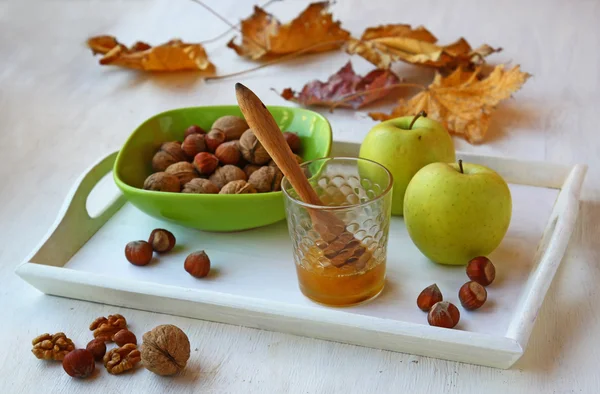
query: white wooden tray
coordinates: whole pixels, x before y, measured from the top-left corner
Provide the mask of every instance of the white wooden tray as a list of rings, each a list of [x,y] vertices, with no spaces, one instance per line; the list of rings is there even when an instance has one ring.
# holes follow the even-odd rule
[[[482,164],[496,170],[509,182],[513,198],[513,219],[508,232],[500,247],[490,256],[497,268],[497,279],[488,289],[488,303],[476,312],[461,311],[461,322],[454,330],[427,326],[426,315],[416,307],[416,297],[423,288],[435,282],[439,285],[446,299],[458,305],[457,291],[467,279],[463,267],[446,267],[429,262],[410,241],[401,218],[393,217],[390,229],[386,288],[378,298],[364,305],[339,309],[320,306],[303,297],[298,289],[285,220],[264,228],[234,233],[206,233],[159,221],[144,214],[125,201],[106,174],[110,172],[117,153],[113,153],[87,171],[73,189],[62,209],[55,224],[41,244],[17,269],[18,275],[44,293],[133,308],[289,333],[371,347],[508,369],[523,354],[544,297],[563,256],[577,218],[580,189],[587,168],[582,165],[572,167],[458,153],[464,161]],[[126,262],[123,252],[125,243],[133,240],[146,239],[151,229],[164,226],[174,232],[178,242],[176,249],[145,267],[136,267]],[[210,276],[202,280],[191,277],[183,270],[183,261],[189,252],[200,249],[206,249],[214,267]],[[335,142],[332,156],[357,156],[357,144]],[[101,211],[100,215],[90,215],[88,208]]]

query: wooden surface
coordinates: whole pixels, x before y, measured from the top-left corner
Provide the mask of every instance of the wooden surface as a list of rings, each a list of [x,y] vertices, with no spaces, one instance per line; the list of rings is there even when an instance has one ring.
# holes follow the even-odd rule
[[[177,36],[193,42],[217,35],[226,27],[196,4],[183,1],[44,1],[0,1],[0,138],[0,180],[0,240],[0,306],[4,315],[0,328],[3,350],[0,356],[0,392],[103,393],[164,392],[253,393],[387,392],[512,393],[524,392],[595,393],[600,386],[600,377],[596,371],[600,358],[600,312],[596,306],[600,277],[598,243],[600,236],[600,137],[598,133],[598,109],[600,105],[600,2],[508,1],[490,3],[471,0],[404,2],[343,0],[334,7],[335,13],[353,33],[359,34],[367,24],[402,22],[425,25],[445,43],[463,35],[475,46],[485,42],[505,49],[492,59],[517,63],[534,76],[514,98],[501,106],[494,116],[487,145],[472,146],[457,140],[457,148],[476,152],[590,165],[584,189],[579,222],[565,259],[549,291],[524,357],[510,370],[504,371],[224,325],[44,296],[16,277],[12,270],[35,247],[51,225],[69,189],[82,170],[123,142],[132,129],[157,111],[188,105],[235,103],[233,80],[206,83],[192,74],[151,76],[98,66],[83,44],[88,35],[110,33],[130,44],[139,38],[156,44]],[[190,335],[193,359],[186,373],[174,379],[159,378],[143,371],[127,376],[115,377],[102,373],[90,381],[74,381],[62,372],[61,365],[37,361],[30,352],[30,339],[43,332],[66,331],[82,346],[89,336],[86,327],[96,316],[122,312],[132,323],[132,328],[138,335],[160,323],[175,323]],[[324,78],[341,67],[348,57],[342,55],[314,56],[238,78],[269,104],[286,104],[268,89],[298,88],[311,78]],[[330,118],[336,138],[360,141],[373,123],[358,112],[338,111],[331,115],[323,111]],[[250,67],[220,42],[206,47],[221,74]],[[208,1],[231,21],[251,13],[250,2]],[[289,0],[269,7],[286,19],[303,8],[305,1]],[[400,65],[396,70],[411,81],[430,76],[428,72]],[[358,58],[353,62],[360,73],[371,68]]]

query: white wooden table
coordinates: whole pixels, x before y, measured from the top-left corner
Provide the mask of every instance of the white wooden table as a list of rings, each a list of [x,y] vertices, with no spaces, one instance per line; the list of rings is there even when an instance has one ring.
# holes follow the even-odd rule
[[[44,296],[13,275],[14,267],[33,249],[52,223],[72,182],[97,158],[119,147],[139,123],[156,112],[182,106],[235,103],[233,79],[207,84],[192,74],[152,76],[98,66],[83,43],[89,35],[112,33],[127,44],[139,39],[156,44],[178,36],[192,42],[213,37],[227,26],[190,1],[5,1],[0,2],[0,203],[0,339],[0,393],[40,392],[67,393],[201,392],[236,393],[406,392],[493,393],[517,392],[594,393],[600,391],[600,310],[596,305],[600,280],[600,135],[598,130],[600,101],[600,3],[593,1],[564,2],[507,0],[492,3],[472,0],[426,1],[342,0],[334,8],[335,15],[356,35],[369,25],[397,22],[426,25],[444,44],[464,35],[474,46],[485,42],[505,49],[490,60],[518,63],[534,76],[516,97],[500,107],[493,118],[488,144],[473,147],[457,139],[457,147],[463,150],[569,163],[587,163],[589,167],[577,231],[546,299],[525,355],[513,369],[505,371],[339,344],[281,334]],[[160,323],[176,324],[189,334],[193,357],[185,374],[168,380],[143,371],[118,378],[102,373],[90,381],[75,381],[63,373],[60,363],[41,363],[30,352],[32,338],[43,332],[65,331],[81,346],[90,338],[86,327],[96,317],[118,312],[125,315],[138,335]],[[306,58],[239,78],[270,104],[287,104],[268,89],[299,88],[311,78],[325,78],[344,64],[347,56],[341,54]],[[374,123],[360,113],[340,110],[329,116],[337,139],[360,141]],[[224,40],[206,48],[222,74],[252,66],[224,47]],[[231,22],[251,13],[251,2],[206,0]],[[306,1],[290,0],[269,7],[285,20],[304,8]],[[396,70],[411,79],[426,78],[430,72],[400,65]],[[371,67],[356,57],[355,68],[363,73]]]

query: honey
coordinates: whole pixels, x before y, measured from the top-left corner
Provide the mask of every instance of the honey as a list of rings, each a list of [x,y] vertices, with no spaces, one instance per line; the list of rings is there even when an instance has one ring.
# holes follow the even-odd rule
[[[316,302],[332,306],[347,306],[357,304],[375,297],[382,291],[385,284],[385,256],[379,259],[372,256],[361,268],[353,264],[346,264],[340,267],[336,267],[328,263],[328,259],[323,256],[323,252],[318,247],[311,247],[306,254],[301,264],[296,264],[296,267],[300,289],[305,296]]]

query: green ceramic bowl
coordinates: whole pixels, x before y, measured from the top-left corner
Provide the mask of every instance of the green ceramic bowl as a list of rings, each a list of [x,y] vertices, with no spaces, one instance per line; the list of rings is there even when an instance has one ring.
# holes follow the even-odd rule
[[[163,142],[175,140],[182,141],[185,129],[192,124],[196,124],[208,131],[216,118],[226,115],[235,115],[242,116],[238,106],[208,106],[176,109],[161,113],[152,117],[139,126],[128,139],[118,154],[113,171],[114,180],[127,199],[135,206],[149,215],[188,227],[209,231],[233,231],[244,230],[272,224],[285,218],[284,206],[282,192],[232,195],[167,193],[143,190],[142,186],[146,177],[152,173],[151,160],[154,154]],[[306,161],[329,156],[332,142],[332,134],[330,125],[326,118],[315,112],[300,108],[269,106],[269,110],[282,130],[296,132],[301,138],[303,150],[299,153]]]

